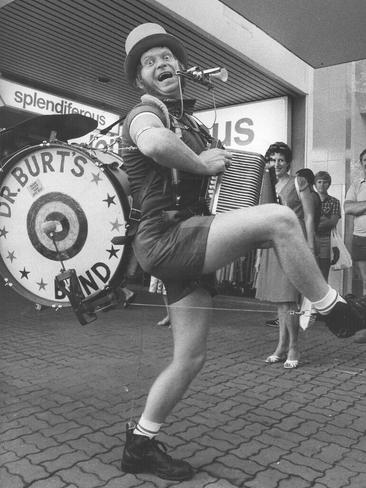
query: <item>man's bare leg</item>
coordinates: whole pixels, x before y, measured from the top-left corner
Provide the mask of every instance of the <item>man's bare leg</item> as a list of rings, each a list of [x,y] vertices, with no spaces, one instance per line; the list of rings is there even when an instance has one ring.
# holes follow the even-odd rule
[[[357,261],[355,262],[356,264],[362,281],[363,293],[364,294],[366,294],[366,261]]]
[[[260,246],[268,241],[272,243],[284,272],[299,292],[313,302],[319,300],[325,296],[329,288],[307,244],[295,213],[287,207],[274,204],[268,204],[254,207],[240,209],[225,213],[216,215],[209,232],[204,269],[205,273],[211,272],[246,254],[250,250]]]
[[[143,415],[147,419],[161,424],[183,395],[192,380],[198,373],[204,364],[206,355],[206,344],[212,305],[212,299],[208,292],[202,289],[197,290],[170,306],[170,313],[174,344],[173,359],[166,369],[162,371],[153,384],[148,395]]]
[[[203,273],[208,273],[229,263],[240,256],[255,248],[263,246],[267,243],[272,244],[284,272],[297,290],[312,302],[315,309],[322,315],[327,326],[333,334],[340,338],[350,337],[358,331],[366,329],[366,296],[358,298],[352,297],[341,298],[335,289],[331,288],[325,280],[307,244],[295,213],[289,207],[273,204],[267,204],[228,212],[216,215],[209,232]]]
[[[171,362],[158,377],[153,384],[148,395],[144,411],[137,426],[127,429],[125,446],[121,463],[122,471],[136,473],[147,471],[163,478],[180,481],[190,479],[194,473],[192,468],[187,462],[171,458],[154,439],[161,425],[176,404],[182,397],[192,380],[203,366],[206,355],[206,345],[210,313],[212,308],[212,298],[204,289],[198,289],[170,307],[174,346],[173,358]]]

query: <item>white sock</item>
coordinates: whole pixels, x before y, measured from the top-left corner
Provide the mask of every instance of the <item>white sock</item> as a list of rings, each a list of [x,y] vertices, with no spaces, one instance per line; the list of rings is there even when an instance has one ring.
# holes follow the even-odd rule
[[[320,300],[312,303],[313,307],[322,315],[326,315],[329,314],[337,302],[341,302],[346,303],[346,301],[339,295],[337,291],[329,286],[329,290],[325,296]]]
[[[144,436],[151,438],[155,437],[158,433],[160,429],[162,424],[150,421],[144,418],[143,414],[140,419],[133,432],[133,434]]]

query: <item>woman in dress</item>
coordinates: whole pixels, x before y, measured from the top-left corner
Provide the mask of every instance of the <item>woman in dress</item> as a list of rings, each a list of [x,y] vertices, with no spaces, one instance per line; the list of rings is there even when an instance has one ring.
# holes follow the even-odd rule
[[[274,352],[266,358],[266,362],[270,364],[284,362],[284,368],[298,368],[300,355],[298,344],[299,318],[298,313],[300,296],[298,292],[284,274],[273,248],[271,248],[263,252],[256,285],[256,298],[275,303],[277,308],[279,323],[279,337],[277,346]],[[274,167],[276,178],[276,192],[279,204],[288,206],[296,213],[310,248],[314,253],[315,229],[315,207],[308,181],[302,176],[290,176],[289,172],[292,159],[292,151],[286,143],[276,142],[269,147],[265,156],[269,165]]]

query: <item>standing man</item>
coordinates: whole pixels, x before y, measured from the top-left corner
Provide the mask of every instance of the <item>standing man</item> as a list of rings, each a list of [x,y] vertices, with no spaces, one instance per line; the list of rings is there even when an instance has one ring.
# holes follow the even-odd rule
[[[204,190],[209,176],[223,173],[230,164],[232,156],[229,151],[212,146],[213,141],[205,129],[190,115],[193,109],[192,100],[183,100],[183,84],[176,72],[188,66],[186,52],[180,40],[169,34],[159,24],[147,23],[134,28],[126,39],[125,73],[129,83],[145,94],[125,119],[122,135],[122,153],[125,170],[128,174],[133,202],[131,210],[129,235],[133,238],[134,252],[142,268],[163,281],[167,291],[173,339],[173,353],[171,361],[155,380],[148,394],[144,409],[137,424],[128,426],[122,461],[122,470],[133,473],[148,472],[166,479],[187,480],[193,476],[194,470],[186,461],[174,459],[167,454],[156,437],[162,425],[205,362],[207,337],[210,321],[214,272],[255,248],[267,245],[273,246],[283,269],[296,288],[311,301],[333,332],[339,337],[347,337],[365,327],[365,305],[362,300],[347,301],[326,283],[305,240],[295,213],[284,205],[272,204],[234,210],[213,216],[209,214]]]
[[[345,214],[354,216],[352,247],[352,260],[355,262],[361,277],[363,289],[363,294],[366,294],[366,148],[361,153],[359,159],[363,172],[363,178],[357,180],[352,183],[346,194],[344,206]]]
[[[344,205],[345,213],[347,215],[351,215],[354,217],[353,226],[352,249],[351,253],[352,259],[356,266],[362,281],[363,294],[366,294],[366,148],[360,153],[359,160],[363,173],[363,178],[357,180],[353,182],[347,192]],[[356,335],[354,342],[366,343],[366,332],[362,331]]]
[[[316,248],[319,266],[326,280],[328,280],[329,272],[333,256],[331,256],[331,231],[336,228],[338,222],[341,217],[340,202],[337,198],[333,197],[328,194],[328,190],[331,184],[331,177],[329,173],[325,171],[319,171],[315,176],[314,181],[315,187],[321,199],[321,211],[320,220],[316,234]]]

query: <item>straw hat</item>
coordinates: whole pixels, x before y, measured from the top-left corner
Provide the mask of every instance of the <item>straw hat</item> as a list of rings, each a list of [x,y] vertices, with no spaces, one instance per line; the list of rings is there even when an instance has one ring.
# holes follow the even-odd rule
[[[183,45],[176,37],[167,33],[163,27],[155,23],[146,23],[138,26],[132,30],[126,38],[125,47],[126,55],[124,67],[126,77],[129,84],[134,85],[136,75],[137,67],[140,61],[141,55],[148,50],[154,47],[168,47],[177,58],[185,65],[187,65],[187,56]]]

